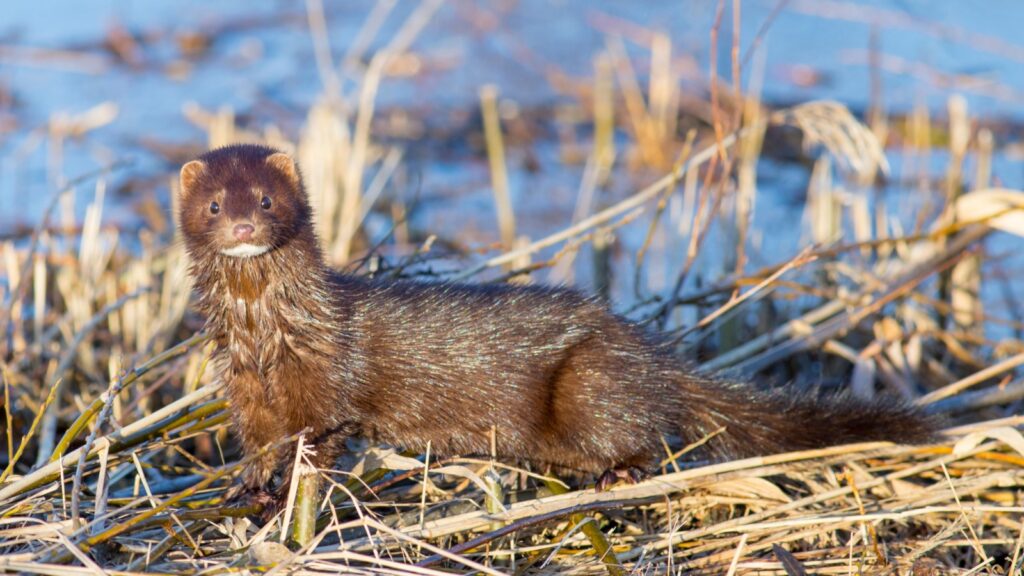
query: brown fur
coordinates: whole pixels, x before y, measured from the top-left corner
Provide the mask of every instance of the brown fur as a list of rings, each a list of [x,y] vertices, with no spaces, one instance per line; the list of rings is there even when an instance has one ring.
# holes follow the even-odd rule
[[[333,272],[324,265],[305,192],[294,163],[267,147],[240,145],[211,151],[182,169],[181,227],[191,258],[201,308],[218,343],[217,361],[232,406],[234,421],[246,455],[286,435],[309,429],[317,450],[317,465],[331,466],[349,434],[420,451],[428,445],[437,454],[488,454],[493,426],[499,455],[595,473],[611,468],[648,467],[661,449],[661,436],[676,434],[689,443],[725,427],[708,445],[709,454],[719,457],[745,456],[864,440],[924,441],[932,437],[938,421],[909,406],[888,400],[866,402],[843,396],[827,398],[792,391],[764,392],[745,384],[723,382],[688,369],[651,335],[609,311],[605,306],[574,291],[547,287],[375,281]],[[220,253],[237,243],[230,230],[239,221],[255,225],[254,240],[271,248],[266,253],[242,259]],[[250,489],[268,489],[284,455],[275,452],[248,468],[243,481]],[[270,211],[260,207],[262,195],[273,200]],[[210,214],[212,201],[219,202],[220,213]]]

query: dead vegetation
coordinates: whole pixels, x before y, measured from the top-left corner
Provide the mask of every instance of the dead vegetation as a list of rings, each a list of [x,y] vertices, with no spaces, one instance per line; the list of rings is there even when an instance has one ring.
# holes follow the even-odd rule
[[[313,0],[307,13],[325,89],[297,133],[239,128],[232,110],[185,109],[187,119],[206,130],[208,147],[246,140],[267,142],[297,155],[317,210],[319,231],[332,262],[364,273],[435,276],[472,281],[570,281],[577,270],[589,270],[599,287],[634,278],[626,315],[677,336],[681,355],[698,358],[704,369],[829,386],[842,381],[860,395],[895,394],[949,413],[958,424],[935,446],[856,445],[724,463],[694,462],[668,437],[660,474],[641,484],[596,494],[580,479],[553,480],[513,462],[466,458],[447,460],[360,446],[339,470],[320,470],[323,499],[293,490],[293,505],[262,528],[222,500],[240,466],[217,385],[206,364],[211,350],[190,307],[185,254],[169,233],[131,232],[103,225],[106,184],[121,164],[59,185],[45,217],[28,235],[10,237],[0,248],[0,323],[6,463],[0,481],[0,570],[29,573],[410,573],[965,574],[1018,574],[1024,564],[1024,416],[1024,386],[1017,369],[1024,361],[1015,274],[1001,263],[1024,234],[1024,193],[992,186],[993,134],[974,128],[961,100],[952,100],[947,126],[918,109],[899,140],[887,116],[874,114],[868,127],[837,102],[814,102],[777,110],[711,73],[706,94],[682,94],[669,36],[599,23],[610,35],[589,85],[552,73],[552,83],[569,84],[579,129],[560,141],[560,156],[580,167],[580,187],[570,222],[534,239],[518,230],[509,191],[500,97],[493,87],[480,92],[482,123],[497,211],[490,247],[478,254],[436,248],[473,245],[447,230],[417,230],[406,196],[388,197],[405,159],[402,144],[375,138],[375,98],[389,71],[401,61],[440,3],[424,2],[364,65],[358,44],[339,66],[331,60],[323,9]],[[786,255],[770,249],[775,231],[755,228],[759,158],[787,130],[799,130],[813,167],[806,199],[804,249]],[[908,225],[886,201],[887,151],[914,160],[897,176],[915,181],[920,215]],[[51,122],[48,138],[82,137],[117,113],[108,107]],[[938,177],[925,169],[936,131],[948,133],[947,167]],[[624,36],[650,52],[645,87],[624,47]],[[66,199],[87,187],[95,191],[83,221],[77,222]],[[364,226],[372,213],[388,217],[388,232],[372,238]],[[394,6],[382,2],[367,18],[369,29]],[[671,263],[658,284],[648,279],[657,262]],[[741,8],[719,3],[718,23]],[[992,307],[991,293],[1002,294],[1008,305]],[[773,263],[754,266],[754,250]],[[734,78],[744,61],[734,48]],[[573,265],[582,253],[593,257],[589,265]],[[295,479],[305,470],[301,449]]]

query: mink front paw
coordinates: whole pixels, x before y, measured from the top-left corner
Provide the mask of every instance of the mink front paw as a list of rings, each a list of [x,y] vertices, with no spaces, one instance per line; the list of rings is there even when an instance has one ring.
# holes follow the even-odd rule
[[[245,486],[239,486],[230,490],[227,496],[227,500],[231,505],[252,510],[249,515],[265,522],[272,518],[281,508],[278,495],[274,492],[261,487]]]

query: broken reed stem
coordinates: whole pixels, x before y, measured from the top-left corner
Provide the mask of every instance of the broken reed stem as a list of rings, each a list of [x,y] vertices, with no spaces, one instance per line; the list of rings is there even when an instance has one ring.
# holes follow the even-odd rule
[[[0,367],[0,378],[3,382],[4,404],[4,410],[6,429],[6,446],[9,457],[14,454],[13,433],[13,424],[11,408],[10,391],[10,378],[7,365],[4,365]]]
[[[428,0],[419,4],[408,17],[388,44],[371,58],[359,88],[356,117],[349,142],[351,153],[341,176],[343,182],[341,207],[337,215],[338,231],[330,251],[333,261],[340,264],[348,261],[351,256],[352,242],[361,223],[358,218],[362,212],[364,172],[370,155],[371,131],[376,103],[376,95],[390,63],[407,50],[441,4],[441,0]]]
[[[946,198],[947,206],[951,208],[955,205],[956,201],[962,190],[963,172],[963,164],[967,153],[970,136],[970,123],[967,110],[967,102],[962,96],[954,95],[948,100],[949,126],[949,135],[950,161],[947,167],[946,183]]]
[[[306,0],[306,9],[308,26],[313,40],[314,55],[324,92],[330,100],[337,101],[341,98],[341,82],[333,61],[322,0]]]
[[[593,107],[594,125],[594,158],[598,172],[597,181],[602,182],[606,179],[607,175],[613,164],[615,156],[614,86],[613,65],[611,56],[605,51],[594,59],[594,67],[595,74],[594,83]]]
[[[460,554],[474,550],[488,543],[503,537],[534,526],[539,526],[577,514],[622,508],[628,506],[640,506],[654,503],[664,498],[658,497],[645,497],[633,499],[608,499],[577,504],[531,515],[525,515],[498,530],[487,533],[455,546],[447,550],[447,554],[436,554],[419,562],[414,566],[421,567],[433,565],[456,554]],[[621,569],[622,565],[616,563],[615,567]],[[593,526],[592,521],[586,524]],[[613,553],[609,548],[609,554]],[[604,538],[603,532],[600,537]]]
[[[659,139],[660,128],[651,116],[638,80],[621,37],[613,36],[607,40],[607,52],[611,59],[621,91],[630,125],[633,129],[633,133],[640,156],[645,164],[657,167],[664,167],[667,163],[663,148],[665,143]]]
[[[315,536],[317,516],[317,499],[319,492],[319,477],[316,469],[306,458],[311,452],[306,443],[304,434],[300,434],[297,441],[287,497],[287,503],[281,523],[280,543],[284,544],[290,538],[292,542],[300,547],[306,547]]]
[[[43,341],[44,328],[46,317],[46,298],[48,269],[46,265],[46,259],[37,253],[34,257],[35,261],[32,275],[33,279],[33,342],[37,343]]]
[[[488,490],[485,496],[485,508],[489,513],[498,517],[505,511],[504,501],[505,497],[501,479],[494,466],[497,456],[496,440],[497,434],[496,426],[492,426],[490,432],[491,458],[482,476]],[[430,444],[428,444],[427,458],[424,463],[424,482],[423,487],[425,500],[421,501],[420,526],[422,527],[424,520],[426,488],[428,488],[427,477],[429,466],[429,452]],[[496,522],[491,525],[492,530],[500,528],[501,522]]]
[[[105,394],[99,400],[103,399],[103,407],[79,457],[72,485],[72,494],[71,511],[72,525],[74,529],[79,529],[79,512],[82,483],[87,454],[91,451],[94,442],[110,414],[114,403],[114,399],[123,387],[124,381],[123,376],[112,383]]]
[[[370,131],[374,110],[376,93],[386,64],[391,56],[386,50],[376,54],[371,61],[360,88],[357,115],[351,138],[351,156],[344,170],[341,206],[338,215],[338,231],[333,249],[334,261],[338,263],[347,262],[351,255],[351,244],[359,225],[357,221],[362,199],[362,183],[370,142]]]
[[[292,524],[291,539],[297,545],[304,548],[310,544],[315,536],[316,528],[319,487],[319,475],[315,468],[311,469],[304,464],[300,464],[300,471],[298,479],[298,486],[295,503],[295,518]]]
[[[991,187],[993,154],[995,146],[994,136],[991,130],[987,128],[983,128],[978,131],[977,138],[977,160],[975,177],[972,189],[977,190],[985,189]]]
[[[511,250],[515,245],[515,220],[510,195],[505,154],[498,107],[498,94],[497,87],[493,85],[485,85],[479,91],[487,153],[490,167],[492,187],[494,195],[501,242],[505,250]]]
[[[953,312],[947,315],[939,315],[951,321],[951,326],[966,331],[978,332],[979,327],[974,320],[981,311],[980,293],[981,289],[980,256],[973,255],[964,259],[940,277],[940,292],[948,295],[948,300]],[[946,210],[950,212],[955,223],[958,219],[956,211],[958,200],[964,191],[963,180],[963,169],[970,139],[971,130],[966,101],[962,96],[954,95],[948,100],[949,128],[949,145],[950,159],[947,166],[946,181]]]
[[[612,251],[615,240],[615,235],[607,229],[600,229],[595,232],[592,244],[592,249],[593,291],[602,301],[609,302],[611,297],[613,278]]]
[[[737,188],[735,196],[735,213],[734,226],[736,242],[736,252],[733,273],[739,274],[744,270],[746,263],[746,246],[753,217],[757,188],[757,166],[767,125],[760,121],[762,114],[760,105],[754,98],[742,100],[743,108],[743,121],[745,125],[753,127],[740,140],[738,147],[737,176]]]
[[[672,45],[670,37],[664,33],[659,32],[655,34],[651,40],[650,51],[650,68],[648,88],[648,111],[653,131],[662,146],[670,142],[674,139],[678,114],[677,89],[672,70]]]

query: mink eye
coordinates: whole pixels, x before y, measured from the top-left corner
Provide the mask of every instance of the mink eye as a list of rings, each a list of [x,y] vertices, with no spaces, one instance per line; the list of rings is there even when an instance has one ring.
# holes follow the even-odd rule
[[[264,210],[268,210],[270,209],[272,205],[272,201],[271,200],[268,196],[264,196],[261,201],[261,206]]]
[[[215,202],[212,202],[209,209],[211,214],[217,215],[220,211],[220,207],[218,203],[214,201]]]

